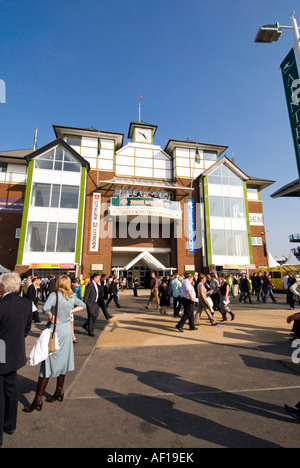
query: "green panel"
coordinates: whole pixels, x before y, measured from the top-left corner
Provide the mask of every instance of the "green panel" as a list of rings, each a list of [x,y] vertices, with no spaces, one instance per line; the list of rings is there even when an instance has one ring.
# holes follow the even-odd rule
[[[18,266],[23,264],[23,257],[25,242],[26,233],[28,218],[30,200],[32,184],[34,165],[34,160],[30,160],[27,173],[27,179],[25,196],[23,214],[22,218],[21,231],[18,251],[17,262]]]
[[[209,201],[208,188],[208,184],[207,177],[205,177],[203,183],[203,189],[204,201],[205,213],[206,235],[206,246],[207,266],[212,264],[212,251],[211,238],[210,217]]]
[[[79,204],[78,220],[77,229],[77,237],[76,241],[75,262],[76,264],[80,264],[81,260],[82,242],[83,237],[84,217],[85,195],[86,189],[85,191],[86,185],[86,168],[82,166],[81,179],[80,191]]]
[[[254,262],[253,252],[252,243],[251,228],[250,223],[249,208],[248,203],[247,188],[247,184],[245,180],[244,183],[244,193],[245,203],[246,217],[248,236],[249,251],[250,259],[250,263],[253,264]]]

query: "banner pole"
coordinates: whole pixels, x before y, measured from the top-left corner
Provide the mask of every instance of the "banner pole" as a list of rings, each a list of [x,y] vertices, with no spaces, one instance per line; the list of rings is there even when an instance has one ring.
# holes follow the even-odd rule
[[[299,64],[300,66],[300,35],[298,26],[297,21],[293,13],[291,17],[292,24],[295,40],[295,47],[297,52]]]

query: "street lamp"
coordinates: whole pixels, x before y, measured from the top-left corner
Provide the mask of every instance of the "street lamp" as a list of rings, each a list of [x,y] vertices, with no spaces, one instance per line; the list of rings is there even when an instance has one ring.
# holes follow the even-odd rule
[[[292,29],[294,33],[295,43],[295,48],[297,52],[299,62],[300,64],[300,35],[299,30],[295,16],[294,12],[291,17],[292,26],[282,26],[278,23],[271,25],[266,25],[261,27],[258,32],[255,38],[255,43],[270,43],[278,41],[283,33],[282,29]]]

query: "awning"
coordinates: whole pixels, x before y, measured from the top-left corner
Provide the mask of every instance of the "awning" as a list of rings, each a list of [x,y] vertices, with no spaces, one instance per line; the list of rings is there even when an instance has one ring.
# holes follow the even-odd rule
[[[123,270],[128,271],[129,270],[140,261],[141,261],[151,270],[158,271],[164,271],[168,269],[151,254],[147,251],[143,251],[145,252],[142,252],[125,266]]]
[[[186,194],[189,194],[195,190],[188,186],[183,186],[176,183],[172,181],[167,181],[151,179],[125,178],[115,177],[113,179],[99,182],[99,187],[108,190],[113,190],[117,186],[124,189],[130,189],[134,190],[140,188],[144,191],[151,191],[154,189],[159,189],[159,191],[165,191],[178,190],[182,191]]]

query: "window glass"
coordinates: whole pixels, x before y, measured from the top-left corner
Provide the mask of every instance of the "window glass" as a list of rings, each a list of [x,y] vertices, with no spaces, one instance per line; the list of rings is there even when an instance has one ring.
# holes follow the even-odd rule
[[[210,151],[205,151],[203,152],[204,158],[204,160],[217,161],[218,157],[216,152]]]
[[[239,256],[245,256],[249,255],[247,232],[243,231],[232,231],[233,237],[234,251],[234,255]]]
[[[49,223],[48,227],[47,246],[46,251],[49,252],[55,252],[56,235],[57,229],[57,223]]]
[[[7,172],[7,163],[0,162],[0,172]]]
[[[28,226],[28,229],[26,243],[26,250],[30,252],[44,252],[45,248],[46,235],[47,227],[47,223],[39,222],[30,222]]]
[[[60,146],[46,153],[35,159],[35,168],[42,169],[59,171],[63,170],[69,172],[80,172],[81,168],[81,164],[69,153]]]
[[[53,185],[52,186],[52,192],[51,203],[51,207],[56,208],[60,207],[59,206],[60,198],[60,185],[55,184]]]
[[[231,205],[232,217],[236,219],[239,218],[245,218],[245,206],[244,199],[236,198],[231,198]]]
[[[49,184],[35,183],[33,185],[32,194],[31,205],[37,207],[49,207],[50,195],[51,185]]]
[[[58,223],[56,251],[59,252],[75,252],[76,230],[76,224],[68,224]]]
[[[77,209],[78,207],[79,188],[76,186],[62,186],[60,207],[62,208]]]
[[[81,146],[81,137],[71,136],[67,136],[66,138],[66,142],[71,146]]]
[[[216,197],[212,196],[211,198],[210,196],[210,216],[215,217],[223,217],[223,198],[221,197]]]
[[[215,255],[226,255],[225,233],[225,231],[223,230],[212,230],[211,232],[212,250],[212,254]]]

